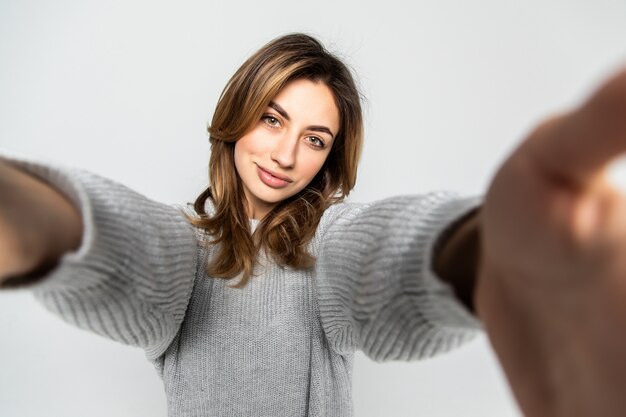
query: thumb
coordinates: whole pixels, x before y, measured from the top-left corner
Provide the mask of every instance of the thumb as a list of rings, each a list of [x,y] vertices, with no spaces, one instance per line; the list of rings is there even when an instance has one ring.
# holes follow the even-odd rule
[[[583,105],[573,111],[546,121],[535,130],[521,148],[526,152],[557,181],[564,181],[576,187],[583,187],[602,174],[607,164],[621,153],[626,152],[626,68],[624,68],[599,87]]]

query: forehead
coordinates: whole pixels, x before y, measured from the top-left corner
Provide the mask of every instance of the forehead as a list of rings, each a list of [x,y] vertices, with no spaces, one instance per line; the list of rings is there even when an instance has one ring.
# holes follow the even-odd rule
[[[286,111],[292,121],[310,124],[327,126],[332,132],[337,133],[339,126],[339,113],[332,90],[324,83],[320,81],[316,82],[305,79],[296,79],[286,84],[280,91],[272,101],[276,103]]]

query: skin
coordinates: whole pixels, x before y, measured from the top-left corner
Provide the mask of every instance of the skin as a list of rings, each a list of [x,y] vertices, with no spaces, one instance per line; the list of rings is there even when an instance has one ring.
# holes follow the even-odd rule
[[[74,205],[60,192],[37,178],[3,161],[0,161],[0,285],[16,275],[18,283],[25,283],[43,275],[46,269],[51,268],[64,253],[76,250],[80,245],[83,229],[81,215]]]
[[[626,383],[626,336],[626,198],[606,181],[606,165],[626,149],[626,70],[622,70],[603,85],[579,108],[544,122],[520,145],[499,170],[489,188],[479,221],[482,245],[475,299],[477,310],[523,412],[528,417],[626,416],[626,396],[622,393]]]
[[[279,202],[294,195],[306,187],[320,170],[330,152],[334,138],[339,130],[339,112],[331,90],[323,82],[313,82],[304,78],[289,82],[272,101],[257,124],[235,144],[235,166],[242,181],[248,205],[248,214],[250,218],[261,219]],[[272,187],[263,182],[259,176],[258,168],[271,171],[275,174],[289,179],[284,186]]]
[[[606,181],[606,165],[626,150],[626,70],[622,70],[602,86],[579,108],[544,122],[515,150],[498,171],[487,192],[482,209],[459,226],[442,248],[449,269],[465,268],[456,255],[466,256],[468,248],[479,246],[477,253],[477,280],[473,286],[474,303],[514,394],[526,417],[578,417],[587,416],[620,417],[626,415],[626,362],[623,358],[626,350],[626,250],[626,198]],[[326,125],[335,135],[339,127],[336,109],[332,112],[327,87],[300,81],[287,87],[274,99],[290,116],[290,120],[264,119],[238,142],[235,150],[238,170],[245,185],[252,217],[262,216],[275,204],[305,186],[321,167],[330,150],[312,150],[310,124]],[[0,161],[0,282],[12,275],[25,274],[79,246],[82,231],[81,216],[63,195],[43,182]],[[293,178],[293,184],[280,190],[270,189],[257,179],[256,166],[260,163]]]

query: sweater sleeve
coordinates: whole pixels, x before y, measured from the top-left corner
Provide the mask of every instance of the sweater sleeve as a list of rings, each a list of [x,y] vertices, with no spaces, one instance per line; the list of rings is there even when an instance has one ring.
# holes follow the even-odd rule
[[[439,192],[420,196],[401,196],[365,205],[339,204],[328,209],[324,217],[317,261],[317,293],[322,325],[332,348],[343,355],[360,349],[373,360],[379,362],[394,360],[410,361],[432,356],[452,349],[471,339],[481,327],[479,322],[456,297],[451,287],[434,275],[432,262],[434,246],[445,229],[480,204],[480,198],[460,198],[451,193]]]
[[[4,151],[0,157],[20,169],[45,181],[67,196],[80,211],[83,222],[82,242],[79,248],[62,256],[56,266],[35,282],[18,288],[30,289],[36,298],[48,309],[69,323],[122,343],[143,348],[148,358],[153,359],[163,353],[176,334],[183,319],[193,285],[197,263],[200,255],[196,232],[185,220],[180,209],[153,201],[122,185],[89,172],[26,159],[22,157],[8,157]]]

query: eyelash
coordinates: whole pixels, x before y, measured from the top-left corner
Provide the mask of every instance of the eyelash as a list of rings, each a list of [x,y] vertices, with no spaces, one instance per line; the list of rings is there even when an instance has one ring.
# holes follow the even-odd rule
[[[266,124],[272,128],[277,128],[276,124],[273,124],[268,121],[270,119],[276,122],[280,123],[279,119],[272,115],[268,114],[264,114],[261,118]]]
[[[309,136],[306,138],[311,139],[315,139],[317,142],[317,144],[313,144],[313,146],[318,147],[316,148],[322,149],[325,147],[325,143],[319,138],[315,136]],[[312,142],[308,141],[311,143],[314,143]]]
[[[261,118],[262,121],[271,128],[275,129],[279,127],[280,121],[278,118],[270,114],[264,114]],[[323,149],[325,146],[325,142],[320,138],[316,136],[308,136],[307,139],[313,139],[318,142],[309,141],[313,146],[319,149]],[[275,123],[271,123],[270,120],[274,122]]]

